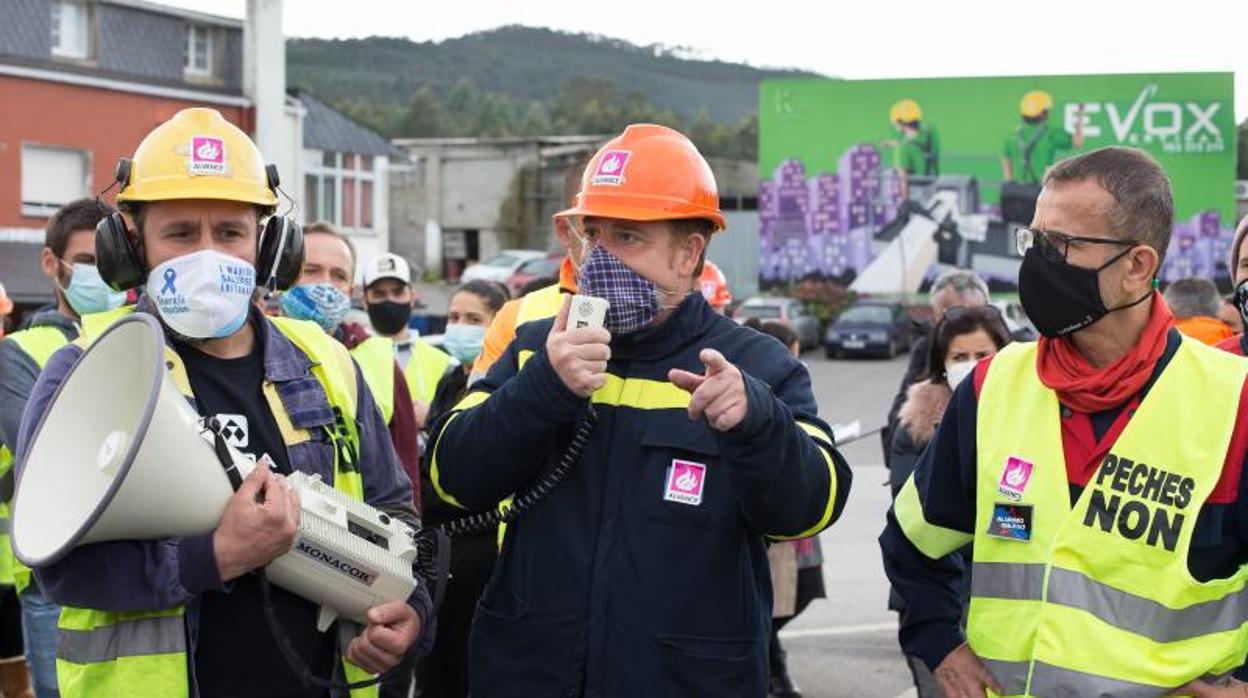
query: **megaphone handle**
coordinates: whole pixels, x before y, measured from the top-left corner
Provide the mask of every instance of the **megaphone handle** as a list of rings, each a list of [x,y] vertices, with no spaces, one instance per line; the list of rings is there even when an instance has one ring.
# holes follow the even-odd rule
[[[291,640],[282,627],[272,603],[270,583],[264,567],[255,570],[261,596],[261,606],[265,619],[275,643],[291,670],[304,686],[317,686],[334,691],[351,691],[377,685],[387,676],[394,672],[398,667],[390,671],[359,682],[343,682],[323,679],[314,675],[298,653]]]

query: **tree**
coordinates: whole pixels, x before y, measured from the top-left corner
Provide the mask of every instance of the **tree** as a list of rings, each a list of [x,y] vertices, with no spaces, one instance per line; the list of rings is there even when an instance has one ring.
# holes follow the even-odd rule
[[[734,127],[732,135],[727,147],[726,156],[736,159],[754,161],[758,159],[758,114],[752,114],[745,117]]]
[[[403,137],[436,137],[445,135],[445,116],[440,102],[429,86],[425,85],[418,90],[412,97],[396,130],[396,135]]]
[[[523,108],[504,92],[483,92],[467,79],[460,79],[449,92],[440,95],[433,85],[423,83],[413,93],[405,106],[361,98],[340,101],[335,106],[348,116],[389,137],[495,137],[576,134],[616,135],[631,123],[656,123],[684,131],[705,156],[752,160],[757,158],[758,115],[750,115],[733,124],[715,122],[704,104],[689,123],[680,113],[658,107],[637,90],[620,95],[611,79],[579,76],[568,80],[556,95],[549,99],[529,101]],[[1241,154],[1248,143],[1248,135],[1240,135]],[[513,224],[510,229],[519,234],[522,226]],[[1240,155],[1241,171],[1248,158]]]
[[[530,136],[551,134],[552,130],[550,119],[544,104],[539,101],[532,101],[525,113],[518,130],[519,134]]]
[[[478,101],[476,118],[472,135],[491,137],[504,137],[513,135],[516,131],[514,109],[510,98],[500,93],[492,92],[486,94]]]
[[[480,97],[479,93],[473,84],[465,78],[461,78],[452,90],[445,102],[445,110],[447,117],[447,135],[468,136],[473,136],[477,119]]]
[[[689,128],[686,134],[699,150],[704,154],[722,154],[729,136],[727,128],[721,124],[717,124],[711,120],[709,111],[704,105],[698,111],[693,123]]]

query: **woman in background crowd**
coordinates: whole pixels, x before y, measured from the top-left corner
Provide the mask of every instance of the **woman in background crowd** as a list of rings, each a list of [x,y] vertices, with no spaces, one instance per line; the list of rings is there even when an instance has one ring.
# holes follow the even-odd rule
[[[449,581],[438,617],[437,638],[431,652],[419,661],[418,681],[424,696],[444,698],[465,698],[468,694],[467,676],[468,636],[476,604],[492,572],[497,554],[496,536],[492,531],[475,536],[455,540],[452,549]],[[425,428],[436,428],[442,418],[465,394],[469,372],[482,346],[485,329],[508,298],[507,288],[496,282],[479,280],[465,283],[450,298],[442,347],[460,364],[445,374],[437,386]],[[429,470],[430,454],[426,453],[422,466],[423,509],[423,525],[438,526],[471,513],[456,508],[446,503],[434,492]]]

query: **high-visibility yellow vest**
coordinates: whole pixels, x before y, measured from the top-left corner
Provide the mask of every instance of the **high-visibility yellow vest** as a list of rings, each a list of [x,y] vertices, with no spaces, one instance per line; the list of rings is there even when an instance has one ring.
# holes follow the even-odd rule
[[[363,341],[350,351],[356,361],[385,422],[389,425],[394,411],[394,374],[395,358],[393,341],[386,337],[374,336]]]
[[[446,353],[418,337],[411,339],[411,356],[405,369],[404,373],[411,397],[415,401],[431,404],[442,376],[454,365],[454,360]],[[388,342],[393,357],[393,341],[380,337],[371,337],[360,345],[383,340]]]
[[[57,680],[62,695],[95,698],[99,696],[164,698],[189,695],[185,608],[137,612],[119,612],[63,606],[60,618],[57,657]],[[345,453],[359,454],[359,438],[356,428],[357,386],[353,364],[345,348],[314,323],[286,318],[268,318],[278,329],[313,361],[312,371],[325,390],[330,406],[341,412],[347,433],[328,430],[334,443],[345,440],[347,449],[335,448],[334,489],[363,502],[363,482],[357,463],[339,455]],[[262,390],[287,447],[311,439],[309,431],[295,428],[273,384],[266,381]],[[85,348],[114,322],[134,310],[131,306],[83,318],[83,332],[77,343]],[[167,366],[180,392],[189,399],[194,398],[182,360],[172,349],[166,348]],[[371,674],[343,659],[346,681],[356,682],[368,679]],[[350,692],[353,698],[376,697],[379,689],[375,687]]]
[[[34,361],[37,367],[41,370],[53,354],[69,342],[63,331],[53,326],[45,325],[33,327],[8,335],[6,339],[13,342]],[[10,538],[10,501],[0,502],[0,584],[14,585],[19,594],[29,585],[31,573],[29,569],[18,560],[13,553]],[[14,455],[7,446],[0,445],[0,478],[7,476],[14,466]]]
[[[1229,673],[1243,664],[1248,646],[1248,566],[1227,579],[1197,582],[1188,571],[1189,549],[1198,514],[1220,477],[1236,420],[1248,362],[1185,338],[1072,508],[1062,443],[1058,399],[1036,376],[1036,344],[1015,344],[994,357],[983,386],[977,412],[977,504],[968,642],[1010,696],[1159,696],[1196,678]],[[910,511],[906,534],[929,556],[951,552],[960,542],[945,529],[923,532]],[[1030,540],[1017,540],[1026,527]],[[915,499],[913,478],[907,485]]]
[[[558,284],[542,288],[525,296],[520,300],[521,304],[517,312],[516,323],[517,328],[527,323],[557,316],[563,304],[565,294]]]

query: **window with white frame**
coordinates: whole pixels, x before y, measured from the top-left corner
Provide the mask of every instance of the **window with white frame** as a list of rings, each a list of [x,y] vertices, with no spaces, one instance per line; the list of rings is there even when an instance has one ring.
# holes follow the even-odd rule
[[[21,206],[23,215],[43,217],[50,216],[65,204],[88,195],[90,188],[90,159],[87,151],[43,145],[23,144],[21,155]]]
[[[313,161],[305,164],[304,210],[306,222],[321,220],[328,221],[340,227],[358,230],[370,230],[374,228],[377,190],[376,183],[376,164],[374,156],[326,151],[321,154],[319,162]]]
[[[185,74],[189,76],[208,77],[213,76],[213,32],[211,27],[202,24],[188,23],[186,29],[184,60],[184,66]]]
[[[51,36],[51,51],[54,56],[75,59],[88,59],[91,54],[91,26],[90,7],[83,2],[68,0],[55,0],[50,4]]]

